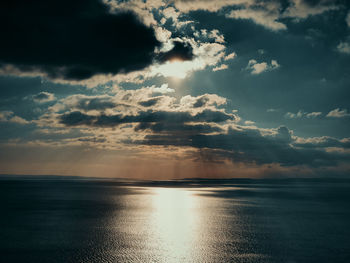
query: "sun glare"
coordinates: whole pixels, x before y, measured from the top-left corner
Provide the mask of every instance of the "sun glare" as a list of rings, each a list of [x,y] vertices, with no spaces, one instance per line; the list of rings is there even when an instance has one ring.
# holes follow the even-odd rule
[[[190,193],[192,192],[183,189],[165,188],[158,188],[154,190],[153,201],[154,212],[153,217],[156,236],[158,236],[158,240],[160,245],[160,249],[163,250],[163,255],[167,262],[180,262],[187,258],[191,258],[190,253],[193,246],[194,239],[195,213],[193,213],[195,197]]]
[[[202,62],[199,61],[201,60],[186,61],[182,61],[178,59],[174,59],[165,63],[161,65],[156,66],[153,70],[155,74],[160,74],[166,77],[172,77],[182,79],[184,79],[189,73],[202,67]]]

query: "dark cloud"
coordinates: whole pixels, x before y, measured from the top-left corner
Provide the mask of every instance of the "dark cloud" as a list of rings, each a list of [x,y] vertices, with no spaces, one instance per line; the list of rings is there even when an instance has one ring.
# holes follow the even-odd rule
[[[114,108],[116,105],[117,104],[113,102],[110,97],[105,97],[100,98],[81,98],[77,103],[77,105],[74,105],[79,109],[81,109],[86,111],[93,110],[104,110],[110,108]]]
[[[91,125],[96,118],[95,116],[91,116],[80,112],[79,111],[75,111],[68,114],[65,114],[61,116],[60,122],[68,126],[89,125]]]
[[[33,99],[40,100],[44,100],[48,99],[50,94],[49,94],[46,92],[41,92],[33,96]]]
[[[92,143],[103,143],[107,141],[106,138],[102,137],[81,137],[83,138],[78,138],[78,141]]]
[[[162,63],[172,60],[179,60],[183,61],[192,60],[194,56],[193,51],[193,49],[191,45],[187,43],[176,41],[173,42],[174,46],[171,50],[167,52],[163,52],[158,55],[157,60]]]
[[[77,126],[82,125],[98,127],[111,127],[119,125],[125,123],[175,123],[198,122],[213,122],[217,123],[235,119],[234,115],[229,114],[219,111],[203,110],[205,111],[195,114],[197,115],[192,115],[188,112],[150,111],[146,111],[140,112],[136,115],[124,115],[120,114],[116,115],[109,115],[101,114],[96,116],[85,114],[81,112],[77,111],[64,114],[60,116],[60,123],[64,124],[68,126]]]
[[[204,134],[216,132],[222,132],[223,130],[222,128],[208,124],[196,124],[174,123],[166,123],[162,122],[156,123],[148,123],[142,122],[144,123],[141,123],[135,127],[135,131],[144,130],[150,130],[155,133],[165,133],[172,134],[176,136],[186,136],[190,134]]]
[[[155,97],[157,98],[153,98],[143,101],[139,102],[139,105],[146,107],[150,107],[156,105],[161,98],[162,97]]]
[[[209,100],[209,98],[205,96],[201,96],[201,97],[197,99],[197,100],[193,105],[194,108],[198,108],[206,105],[206,104]]]
[[[127,72],[144,68],[151,63],[154,57],[154,48],[160,45],[156,38],[153,30],[147,27],[137,20],[136,16],[130,13],[122,13],[112,14],[100,0],[54,0],[50,1],[40,0],[33,1],[19,0],[5,0],[0,2],[0,22],[2,26],[0,48],[0,65],[12,64],[24,71],[39,70],[47,73],[50,77],[81,80],[86,79],[98,73],[110,73]]]
[[[43,103],[44,102],[49,102],[55,100],[55,98],[54,94],[48,92],[42,91],[37,94],[33,95],[32,98],[35,102]]]
[[[349,154],[334,152],[327,152],[323,150],[306,148],[294,147],[290,136],[291,132],[285,127],[279,127],[276,135],[262,135],[258,129],[234,129],[230,128],[227,133],[217,134],[212,135],[208,134],[181,134],[177,136],[173,133],[162,134],[160,133],[146,136],[143,141],[133,141],[137,144],[173,146],[188,146],[197,148],[206,151],[206,156],[208,156],[208,161],[227,159],[238,162],[261,164],[271,164],[275,163],[284,166],[306,165],[315,167],[320,166],[331,166],[335,165],[340,161],[350,160]]]

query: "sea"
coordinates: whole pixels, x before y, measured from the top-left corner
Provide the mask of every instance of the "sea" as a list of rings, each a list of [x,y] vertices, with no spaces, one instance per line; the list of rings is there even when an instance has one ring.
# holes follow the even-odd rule
[[[135,181],[124,179],[109,179],[62,177],[1,176],[0,184],[0,262],[5,263],[19,262],[23,263],[56,262],[102,263],[113,262],[214,262],[235,262],[318,263],[350,262],[350,179],[232,179],[220,180],[198,179],[159,181]]]

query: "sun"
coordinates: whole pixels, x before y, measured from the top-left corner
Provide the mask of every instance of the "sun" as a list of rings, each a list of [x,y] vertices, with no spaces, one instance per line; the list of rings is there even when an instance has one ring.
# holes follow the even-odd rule
[[[163,64],[155,66],[153,70],[154,73],[162,75],[166,77],[171,77],[175,78],[182,79],[186,78],[189,74],[190,73],[196,70],[197,70],[203,66],[201,61],[197,60],[189,61],[184,61],[180,59],[176,58],[173,59]]]

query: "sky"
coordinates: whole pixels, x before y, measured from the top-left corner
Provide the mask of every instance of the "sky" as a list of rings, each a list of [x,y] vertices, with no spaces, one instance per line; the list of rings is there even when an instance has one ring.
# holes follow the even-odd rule
[[[142,0],[59,0],[45,1],[5,0],[0,2],[0,23],[2,27],[0,49],[0,174],[69,175],[147,179],[212,178],[253,177],[346,177],[350,170],[350,2],[345,0]]]

